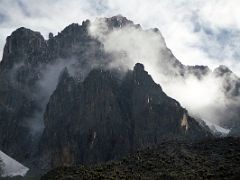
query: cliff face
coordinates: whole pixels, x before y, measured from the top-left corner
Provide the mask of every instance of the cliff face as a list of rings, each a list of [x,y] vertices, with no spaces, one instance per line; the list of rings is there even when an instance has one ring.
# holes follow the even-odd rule
[[[47,45],[41,34],[24,28],[19,28],[8,37],[4,50],[3,58],[0,65],[0,137],[1,135],[0,144],[0,148],[4,151],[18,159],[21,160],[28,158],[31,154],[32,142],[33,139],[30,134],[28,126],[28,119],[32,119],[35,112],[39,110],[41,107],[34,96],[38,92],[36,89],[36,83],[39,79],[41,75],[40,66],[46,65],[47,57],[46,51]]]
[[[133,71],[129,71],[122,79],[118,79],[118,74],[114,71],[107,71],[100,69],[95,69],[90,72],[83,82],[78,82],[71,77],[66,69],[62,72],[56,89],[50,98],[44,117],[45,128],[41,142],[40,152],[42,153],[44,163],[48,162],[47,166],[54,167],[64,165],[70,165],[82,163],[89,163],[105,161],[117,158],[135,150],[152,146],[166,140],[174,139],[191,141],[203,138],[211,137],[210,133],[202,128],[194,119],[190,117],[185,109],[183,109],[177,101],[169,97],[162,91],[161,87],[154,82],[149,74],[144,69],[143,64],[136,64]]]
[[[88,20],[81,25],[73,24],[67,27],[55,37],[50,36],[50,39],[46,41],[39,32],[35,32],[25,28],[20,28],[15,31],[7,38],[2,60],[0,66],[0,148],[18,160],[23,161],[30,160],[36,150],[43,128],[43,114],[50,95],[55,87],[51,84],[59,76],[57,67],[53,69],[56,64],[61,64],[61,69],[65,64],[69,65],[71,58],[75,58],[74,70],[79,73],[79,77],[84,76],[89,70],[98,57],[101,63],[101,52],[100,43],[88,36],[87,31]],[[52,74],[44,74],[50,71],[56,71],[53,78]],[[86,72],[81,71],[78,69],[85,69]],[[50,80],[49,82],[45,80]]]
[[[29,29],[27,29],[23,27],[21,27],[12,33],[11,36],[7,37],[6,44],[4,48],[3,58],[1,63],[1,67],[5,69],[10,69],[17,65],[26,64],[31,65],[36,67],[37,65],[41,63],[45,60],[47,59],[43,57],[46,56],[47,47],[47,43],[39,32],[35,32]]]

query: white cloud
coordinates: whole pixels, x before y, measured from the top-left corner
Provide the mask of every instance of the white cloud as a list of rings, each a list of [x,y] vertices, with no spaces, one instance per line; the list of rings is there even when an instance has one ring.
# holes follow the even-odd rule
[[[0,20],[0,53],[4,45],[6,36],[11,34],[12,31],[19,27],[24,26],[39,31],[46,37],[50,31],[55,34],[69,24],[73,22],[81,22],[86,19],[93,19],[98,16],[112,16],[117,14],[121,14],[146,28],[158,27],[162,33],[168,46],[182,63],[191,65],[200,64],[207,65],[212,68],[224,63],[240,75],[240,63],[236,55],[240,46],[240,12],[238,9],[240,6],[240,0],[147,0],[95,0],[43,0],[36,2],[36,0],[0,0],[0,14],[4,15]],[[225,107],[225,103],[219,90],[218,84],[214,83],[215,79],[207,77],[202,82],[190,77],[184,82],[179,82],[178,87],[178,93],[174,92],[177,82],[167,85],[163,84],[164,89],[172,96],[179,100],[184,106],[195,112],[201,112],[203,118],[210,120],[217,114],[221,115],[221,110]],[[137,32],[133,35],[126,28],[125,31],[121,33],[117,31],[111,34],[111,36],[104,40],[105,46],[109,51],[115,51],[112,49],[112,39],[118,38],[119,42],[114,45],[120,49],[131,50],[130,56],[127,60],[136,60],[128,62],[132,66],[139,57],[143,57],[147,60],[143,60],[147,70],[158,80],[162,80],[155,68],[156,60],[160,55],[151,46],[160,46],[156,37],[145,33]],[[132,38],[132,44],[124,44],[127,39]],[[154,37],[150,39],[146,42],[146,37]],[[134,52],[130,47],[136,47]],[[119,36],[123,33],[127,36]],[[225,30],[228,36],[224,34]],[[220,38],[227,38],[225,40]]]
[[[230,115],[226,107],[229,106],[237,102],[227,99],[222,88],[223,80],[220,78],[216,77],[212,74],[209,74],[200,79],[196,78],[196,76],[189,75],[184,78],[169,75],[169,72],[179,73],[175,67],[169,67],[165,65],[165,62],[171,63],[171,56],[161,54],[161,49],[166,52],[164,41],[162,39],[161,34],[153,31],[144,31],[130,27],[126,27],[114,30],[109,33],[106,33],[107,27],[103,21],[95,21],[90,27],[90,34],[98,38],[103,43],[105,51],[114,54],[113,61],[110,67],[126,67],[126,69],[131,69],[135,63],[139,62],[144,64],[146,69],[156,82],[160,84],[165,92],[170,96],[178,100],[184,107],[188,109],[191,114],[202,119],[212,123],[218,123],[226,119],[229,119]],[[167,74],[163,73],[165,69],[168,73]],[[228,118],[226,118],[226,114],[228,114]]]
[[[37,1],[33,0],[0,0],[0,14],[2,14],[4,18],[0,23],[0,51],[2,55],[3,45],[4,47],[6,37],[12,33],[16,29],[23,26],[42,33],[46,39],[49,32],[53,32],[55,34],[60,31],[65,27],[70,24],[74,22],[81,23],[84,19],[95,17],[96,15],[95,8],[94,10],[88,0],[53,0],[52,1],[46,0]]]
[[[231,65],[229,67],[239,74],[240,73],[239,69],[240,65],[236,58],[232,57],[220,60],[215,57],[209,57],[208,53],[198,46],[204,46],[210,49],[212,53],[219,53],[223,56],[238,51],[239,41],[235,41],[235,45],[229,48],[219,46],[219,41],[213,41],[214,35],[218,33],[220,29],[227,29],[239,30],[240,25],[240,21],[239,17],[240,13],[239,9],[240,1],[236,0],[224,1],[226,0],[195,0],[191,1],[185,0],[151,0],[147,1],[131,0],[126,1],[118,0],[113,1],[107,0],[105,2],[114,13],[120,13],[128,17],[138,23],[141,23],[145,28],[156,27],[160,29],[166,40],[166,42],[177,58],[181,60],[184,64],[188,64],[192,65],[197,64],[209,65],[212,69],[221,64]],[[203,30],[197,31],[195,30],[196,26],[196,21],[198,21],[198,27],[205,26],[213,30],[213,37],[209,36],[206,36]],[[224,48],[224,52],[220,50]],[[234,67],[232,65],[234,61]]]
[[[219,29],[227,29],[240,30],[240,12],[238,8],[240,5],[240,1],[236,0],[195,0],[191,1],[185,0],[121,0],[98,0],[94,1],[90,0],[42,0],[37,2],[34,0],[0,0],[0,13],[4,16],[3,20],[0,24],[0,52],[1,54],[6,36],[11,34],[12,31],[19,27],[24,26],[40,32],[46,37],[50,31],[55,34],[69,24],[73,22],[80,22],[86,19],[93,19],[98,16],[112,16],[117,14],[121,14],[131,19],[136,23],[140,23],[145,28],[158,27],[164,36],[168,45],[178,59],[185,64],[200,64],[209,65],[212,69],[220,64],[230,65],[233,70],[240,74],[239,69],[240,65],[236,58],[231,56],[225,59],[220,60],[213,56],[209,57],[209,54],[198,46],[204,46],[210,49],[211,53],[230,54],[232,54],[238,50],[240,42],[238,41],[232,46],[225,48],[220,46],[218,41],[213,41],[212,36],[205,36],[205,34],[200,28],[200,31],[195,31],[197,20],[199,27],[204,26],[210,28],[213,32],[213,36],[218,33]],[[224,48],[224,52],[220,50]]]

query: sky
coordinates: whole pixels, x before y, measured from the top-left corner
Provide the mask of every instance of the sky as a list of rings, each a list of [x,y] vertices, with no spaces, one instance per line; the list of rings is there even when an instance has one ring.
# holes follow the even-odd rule
[[[80,23],[86,19],[94,20],[97,17],[108,17],[120,14],[135,22],[136,24],[140,24],[145,29],[157,27],[164,36],[167,46],[171,49],[173,53],[183,64],[190,65],[207,65],[212,69],[222,64],[229,66],[234,72],[240,75],[240,63],[239,59],[240,55],[239,49],[240,43],[240,13],[239,9],[240,5],[240,0],[146,0],[67,0],[43,0],[39,1],[33,0],[0,0],[0,56],[1,58],[6,38],[9,35],[16,29],[23,26],[42,33],[46,39],[50,31],[56,34],[66,26],[72,23]]]

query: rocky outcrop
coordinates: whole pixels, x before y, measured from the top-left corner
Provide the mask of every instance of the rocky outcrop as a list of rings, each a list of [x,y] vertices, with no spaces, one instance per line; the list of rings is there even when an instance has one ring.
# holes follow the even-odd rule
[[[100,20],[104,21],[104,23],[105,21],[107,25],[110,30],[111,30],[115,28],[122,28],[127,26],[132,27],[141,28],[141,27],[138,23],[136,26],[136,23],[135,25],[133,21],[129,20],[125,17],[124,17],[121,15],[117,15],[109,18],[101,18]]]
[[[214,75],[219,78],[223,81],[222,84],[222,88],[225,93],[227,97],[231,98],[235,98],[235,97],[239,96],[240,82],[240,78],[229,69],[228,67],[222,65],[218,67],[213,71],[213,73]]]
[[[218,67],[213,71],[214,76],[218,78],[220,80],[221,84],[221,90],[225,95],[227,105],[226,109],[228,113],[226,116],[227,116],[227,120],[220,122],[220,124],[224,127],[231,129],[229,135],[239,136],[240,134],[240,121],[239,119],[240,115],[239,111],[240,107],[239,101],[240,102],[239,96],[240,94],[240,78],[229,69],[228,67],[222,65]]]
[[[45,58],[44,58],[47,48],[47,44],[43,37],[39,32],[35,32],[29,29],[27,29],[23,27],[21,27],[15,31],[9,36],[7,37],[6,44],[4,48],[3,58],[1,63],[1,67],[5,69],[8,69],[13,68],[14,65],[19,65],[26,64],[36,66],[40,63],[47,59]]]
[[[31,154],[34,137],[31,136],[29,125],[30,124],[29,120],[33,119],[34,114],[40,110],[41,106],[39,102],[36,101],[40,100],[35,96],[39,91],[36,88],[36,82],[40,79],[41,75],[40,67],[44,66],[48,61],[46,51],[47,45],[40,33],[24,28],[19,28],[11,34],[8,38],[4,49],[3,58],[0,65],[0,137],[1,135],[0,144],[0,148],[18,160],[23,160],[28,159]]]

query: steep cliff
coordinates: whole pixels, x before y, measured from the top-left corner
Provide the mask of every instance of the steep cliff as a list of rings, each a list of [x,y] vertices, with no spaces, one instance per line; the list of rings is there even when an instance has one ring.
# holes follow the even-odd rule
[[[40,151],[43,157],[42,162],[47,168],[65,165],[72,165],[82,163],[89,163],[100,162],[118,158],[126,154],[142,148],[150,147],[165,140],[182,140],[191,141],[211,137],[211,133],[199,125],[197,121],[190,117],[185,109],[181,107],[177,101],[167,96],[162,90],[160,86],[154,82],[149,74],[144,69],[143,64],[136,64],[133,71],[129,71],[122,79],[119,79],[118,73],[114,71],[107,71],[100,69],[93,69],[87,76],[83,82],[78,82],[71,77],[66,69],[62,72],[56,89],[50,98],[44,117],[45,128],[41,142]]]
[[[30,124],[29,120],[33,119],[36,112],[40,111],[41,107],[39,100],[35,95],[39,92],[36,88],[36,82],[40,79],[41,75],[40,67],[45,65],[47,60],[46,48],[47,50],[47,45],[40,33],[24,28],[20,28],[15,31],[8,38],[4,49],[3,58],[0,65],[0,137],[1,135],[0,144],[1,149],[19,160],[27,159],[30,155],[34,137],[31,136],[29,125]]]

